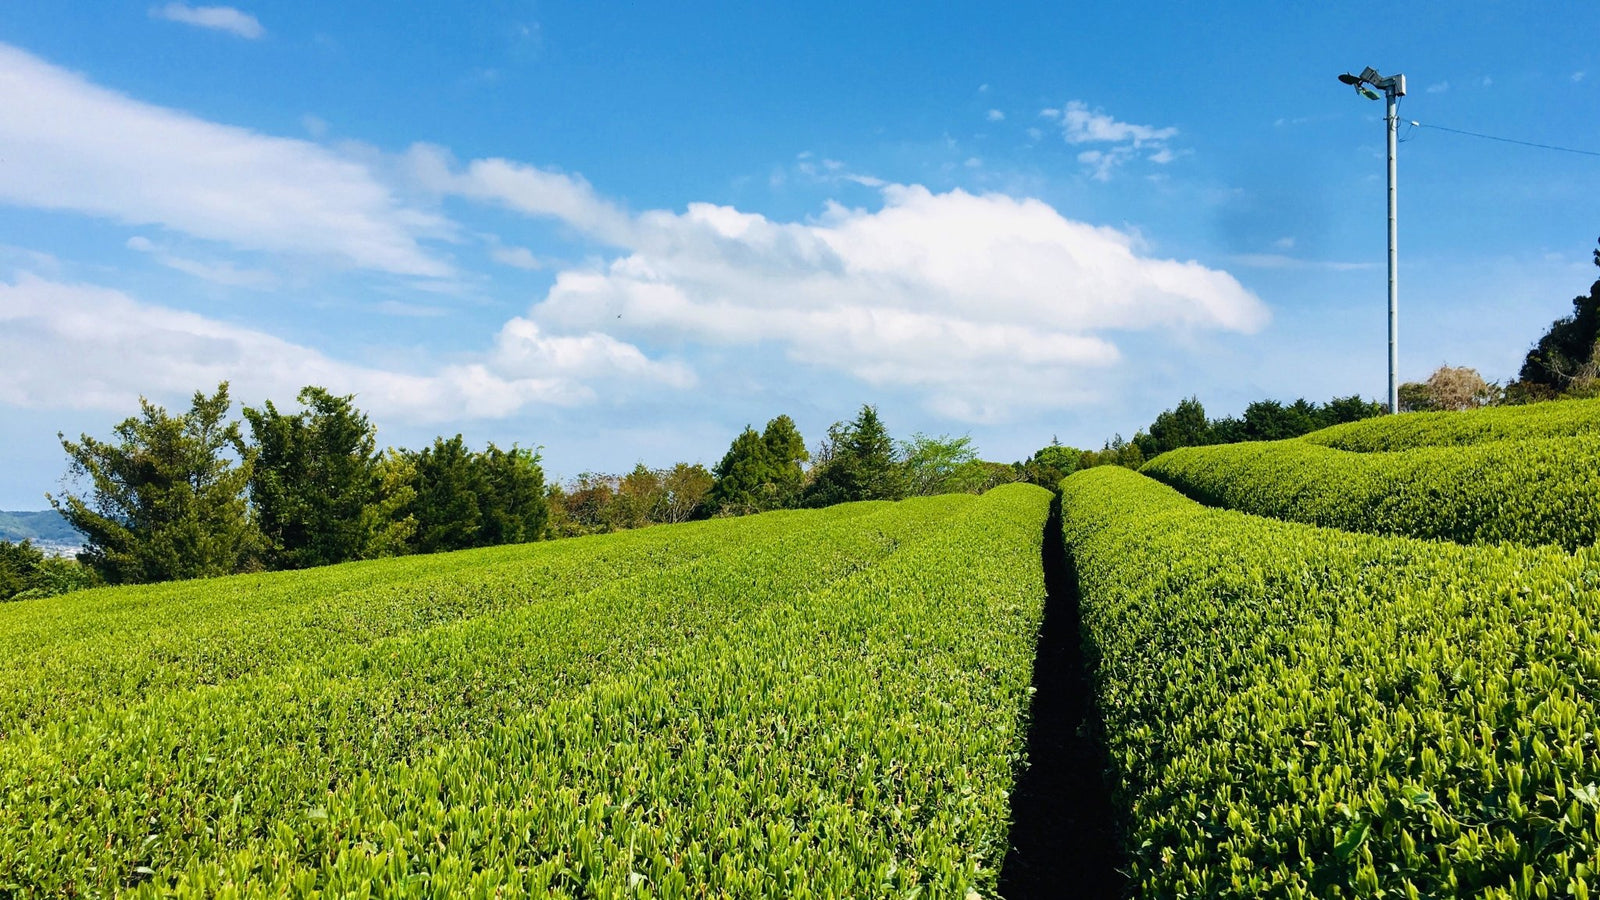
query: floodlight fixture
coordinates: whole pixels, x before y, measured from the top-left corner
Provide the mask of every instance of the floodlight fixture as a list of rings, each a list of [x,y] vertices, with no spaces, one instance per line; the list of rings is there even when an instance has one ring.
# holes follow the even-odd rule
[[[1342,74],[1337,77],[1340,82],[1353,87],[1360,94],[1370,100],[1378,100],[1380,90],[1387,100],[1386,124],[1388,152],[1388,357],[1388,376],[1389,410],[1391,414],[1398,412],[1397,287],[1397,175],[1396,160],[1398,125],[1398,98],[1406,94],[1406,77],[1402,74],[1385,77],[1370,66],[1363,69],[1360,75]]]

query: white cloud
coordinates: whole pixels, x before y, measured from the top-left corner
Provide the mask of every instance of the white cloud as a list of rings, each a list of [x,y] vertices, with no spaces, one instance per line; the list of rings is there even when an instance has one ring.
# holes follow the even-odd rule
[[[1483,87],[1488,87],[1493,86],[1494,82],[1491,76],[1486,75],[1481,78],[1479,83]]]
[[[1005,113],[998,109],[989,109],[986,115],[987,120],[991,122],[997,122],[1005,120]]]
[[[1433,94],[1440,94],[1448,91],[1450,87],[1449,81],[1443,81],[1426,86],[1426,93]]]
[[[0,171],[0,202],[100,216],[135,225],[160,225],[198,237],[252,249],[329,256],[360,267],[408,275],[443,276],[451,267],[420,247],[418,238],[449,233],[451,225],[439,216],[403,206],[366,166],[306,141],[270,137],[130,99],[5,44],[0,44],[0,146],[6,147]]]
[[[595,402],[600,388],[616,391],[645,391],[662,386],[677,388],[693,384],[694,374],[681,364],[650,361],[636,348],[599,333],[549,337],[524,320],[515,319],[501,331],[492,349],[478,360],[442,366],[429,374],[395,372],[347,363],[257,330],[174,309],[142,303],[121,292],[97,286],[56,282],[25,274],[0,287],[0,394],[0,403],[25,408],[80,408],[130,410],[138,395],[179,398],[229,379],[236,399],[287,398],[308,383],[357,394],[363,407],[381,418],[420,423],[503,417],[532,405],[571,405]]]
[[[1349,262],[1314,260],[1303,259],[1275,253],[1263,254],[1237,254],[1228,258],[1230,262],[1252,268],[1277,269],[1316,269],[1332,271],[1348,271],[1372,269],[1377,267],[1378,263],[1366,262]],[[1293,248],[1293,239],[1282,239],[1272,245],[1281,249]],[[1283,240],[1288,240],[1289,244],[1284,244]]]
[[[173,2],[151,9],[150,13],[153,17],[210,29],[225,31],[244,38],[253,40],[264,36],[265,30],[255,16],[227,6],[207,6],[195,7],[179,2]]]
[[[417,144],[406,154],[412,176],[424,187],[439,194],[455,195],[483,201],[491,201],[528,215],[557,219],[588,236],[616,246],[626,245],[631,239],[631,221],[626,213],[598,195],[582,177],[496,158],[475,160],[460,170],[447,150],[433,145]]]
[[[519,246],[501,246],[497,245],[490,250],[491,258],[505,265],[527,270],[538,270],[544,268],[543,264],[528,248]]]
[[[1570,77],[1573,83],[1579,83],[1583,81],[1586,75],[1586,71],[1579,70],[1572,73]]]
[[[1095,142],[1124,143],[1131,142],[1136,145],[1167,140],[1179,134],[1176,127],[1159,128],[1117,121],[1112,117],[1097,110],[1091,111],[1083,101],[1073,100],[1060,112],[1067,141],[1072,144]]]
[[[1272,242],[1273,247],[1280,250],[1288,250],[1293,248],[1296,243],[1296,239],[1291,236],[1284,236]]]
[[[1060,109],[1041,110],[1041,116],[1060,122],[1065,140],[1072,145],[1103,145],[1079,152],[1077,159],[1096,180],[1107,181],[1120,165],[1141,154],[1149,161],[1158,164],[1167,164],[1181,155],[1170,148],[1168,142],[1180,132],[1175,126],[1159,127],[1122,122],[1099,110],[1091,110],[1084,101],[1073,100]]]
[[[1105,331],[1156,329],[1256,330],[1269,318],[1264,304],[1229,275],[1197,264],[1141,256],[1133,235],[1069,220],[1041,201],[955,191],[937,195],[920,186],[887,186],[878,212],[831,206],[817,223],[782,223],[728,207],[693,203],[685,213],[648,212],[635,219],[633,252],[609,263],[564,271],[526,318],[556,332],[605,330],[655,341],[748,348],[781,347],[797,362],[848,373],[870,384],[910,388],[941,413],[974,420],[1000,419],[1020,408],[1064,405],[1087,373],[1114,364],[1120,355]]]
[[[227,262],[205,262],[175,255],[143,236],[133,236],[125,243],[129,249],[148,254],[158,263],[201,279],[225,286],[267,289],[277,286],[278,280],[271,272],[255,269],[244,269]]]

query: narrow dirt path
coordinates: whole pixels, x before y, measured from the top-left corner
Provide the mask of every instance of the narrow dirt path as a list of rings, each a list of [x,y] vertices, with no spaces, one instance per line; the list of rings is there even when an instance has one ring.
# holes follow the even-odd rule
[[[1047,592],[1045,612],[1033,670],[1033,715],[1027,745],[1029,766],[1021,773],[1012,798],[1013,822],[1010,847],[999,876],[999,893],[1006,900],[1031,900],[1035,898],[1116,898],[1123,893],[1113,810],[1105,777],[1106,759],[1099,738],[1100,724],[1080,639],[1079,601],[1076,576],[1062,542],[1059,498],[1045,527],[1042,556]]]

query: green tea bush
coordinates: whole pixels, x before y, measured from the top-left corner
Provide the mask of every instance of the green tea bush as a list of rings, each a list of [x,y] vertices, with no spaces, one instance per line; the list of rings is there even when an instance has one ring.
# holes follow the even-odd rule
[[[1523,406],[1493,407],[1467,411],[1410,413],[1374,418],[1334,426],[1303,436],[1305,442],[1356,452],[1402,451],[1427,446],[1459,446],[1505,440],[1524,440],[1600,433],[1600,399],[1545,402]]]
[[[1501,545],[1475,547],[1351,533],[1206,508],[1141,474],[1109,467],[1077,473],[1062,482],[1063,533],[1079,578],[1085,639],[1097,660],[1094,676],[1119,808],[1124,809],[1129,872],[1140,895],[1154,897],[1588,897],[1600,842],[1600,553]]]
[[[1600,434],[1579,437],[1497,442],[1386,453],[1352,453],[1295,440],[1184,448],[1162,455],[1140,469],[1198,501],[1263,516],[1358,531],[1479,544],[1506,541],[1530,545],[1553,544],[1568,549],[1592,545],[1600,536]]]
[[[1037,554],[1049,493],[1020,485],[980,497],[960,496],[775,516],[807,526],[769,534],[728,523],[721,546],[690,562],[605,583],[583,594],[519,604],[274,665],[223,684],[167,687],[153,696],[77,708],[60,721],[30,722],[0,745],[0,884],[51,895],[132,890],[135,895],[660,896],[902,896],[924,886],[929,897],[987,888],[1005,848],[1006,794],[1016,758],[1043,590]]]

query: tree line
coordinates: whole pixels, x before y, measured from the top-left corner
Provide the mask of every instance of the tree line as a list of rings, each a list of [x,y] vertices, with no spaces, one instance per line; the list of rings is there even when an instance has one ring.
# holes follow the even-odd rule
[[[712,468],[681,462],[669,468],[651,469],[641,464],[625,475],[584,473],[566,485],[553,485],[549,492],[551,536],[590,534],[711,517],[751,514],[780,509],[819,507],[863,500],[888,500],[948,492],[978,492],[1019,478],[1015,466],[981,460],[970,436],[931,436],[919,433],[904,441],[893,440],[874,406],[863,405],[853,420],[835,422],[812,450],[789,415],[775,416],[759,431],[747,425]]]
[[[1242,416],[1209,420],[1197,396],[1182,400],[1128,440],[1117,433],[1098,450],[1080,450],[1053,443],[1017,465],[1021,478],[1052,487],[1070,472],[1099,465],[1119,465],[1136,468],[1155,456],[1177,447],[1292,438],[1334,425],[1388,413],[1387,405],[1352,395],[1319,404],[1300,399],[1288,404],[1269,399],[1250,403]],[[1524,404],[1551,400],[1600,397],[1600,280],[1595,280],[1587,294],[1573,298],[1571,313],[1554,321],[1526,355],[1517,377],[1504,384],[1487,381],[1472,367],[1441,365],[1424,381],[1398,385],[1399,412],[1456,411],[1503,404]],[[1592,252],[1595,265],[1600,268],[1600,248]]]
[[[175,414],[141,397],[140,412],[116,425],[109,439],[59,437],[69,462],[68,481],[79,488],[45,496],[85,541],[76,561],[49,557],[29,544],[0,542],[0,599],[48,595],[94,585],[146,583],[247,572],[304,568],[364,559],[524,542],[781,509],[954,491],[979,491],[1015,478],[1013,467],[980,461],[970,438],[917,435],[896,443],[870,404],[849,422],[836,422],[811,452],[790,416],[778,415],[760,433],[747,426],[712,470],[689,462],[654,470],[641,464],[622,477],[586,473],[567,484],[547,484],[538,450],[519,447],[473,450],[458,433],[417,450],[377,448],[376,427],[349,397],[311,385],[298,392],[298,411],[281,411],[270,399],[233,419],[227,382],[210,394],[195,392],[188,410]]]

